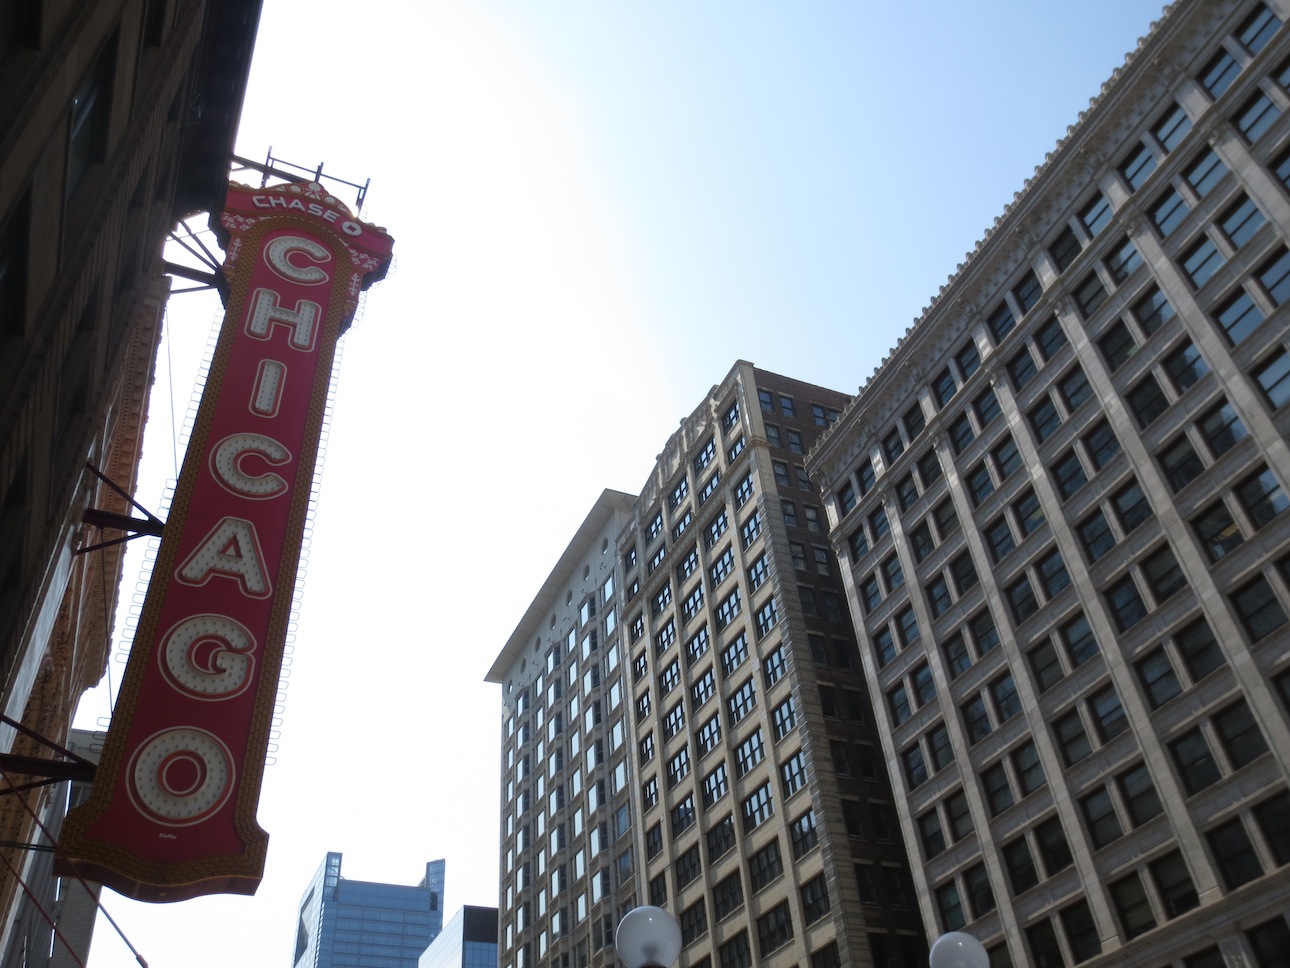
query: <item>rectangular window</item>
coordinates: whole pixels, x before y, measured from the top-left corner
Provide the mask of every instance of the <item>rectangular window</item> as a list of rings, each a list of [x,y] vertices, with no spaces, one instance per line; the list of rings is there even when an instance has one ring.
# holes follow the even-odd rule
[[[1133,190],[1138,190],[1156,167],[1156,159],[1148,147],[1142,144],[1138,145],[1121,164],[1120,172]]]
[[[1212,98],[1217,99],[1228,89],[1240,71],[1240,67],[1228,52],[1220,49],[1218,53],[1209,61],[1201,72],[1197,79],[1203,88],[1209,93]]]
[[[1266,221],[1264,217],[1248,196],[1243,194],[1220,216],[1219,223],[1224,233],[1233,246],[1238,248],[1246,244]]]
[[[1019,391],[1025,387],[1037,373],[1037,367],[1035,361],[1028,348],[1023,347],[1008,363],[1008,371],[1015,388]]]
[[[1206,837],[1226,888],[1231,891],[1263,875],[1263,867],[1240,818],[1237,817],[1209,831]]]
[[[1105,260],[1105,264],[1108,271],[1117,285],[1124,283],[1136,270],[1142,263],[1141,258],[1132,242],[1126,240],[1121,246],[1110,253]]]
[[[1080,808],[1094,846],[1100,849],[1122,836],[1123,831],[1117,816],[1108,790],[1100,786],[1097,790],[1080,800]]]
[[[1172,152],[1191,129],[1192,124],[1190,119],[1180,106],[1175,104],[1153,127],[1152,132],[1160,143],[1166,152]]]
[[[1070,766],[1092,753],[1092,747],[1076,709],[1072,709],[1056,719],[1051,724],[1054,737],[1066,765]]]
[[[1247,141],[1253,143],[1259,140],[1280,117],[1281,111],[1264,92],[1259,92],[1244,103],[1234,118],[1235,124]]]
[[[1183,221],[1189,213],[1189,207],[1177,190],[1171,188],[1161,197],[1150,211],[1151,218],[1162,237],[1168,237]]]
[[[1235,489],[1236,496],[1256,527],[1260,529],[1290,507],[1290,502],[1272,470],[1265,465],[1262,468],[1240,482]]]
[[[1130,575],[1126,575],[1110,586],[1104,594],[1118,630],[1123,632],[1146,616],[1146,607]]]
[[[1199,901],[1186,864],[1180,852],[1174,851],[1149,864],[1149,872],[1159,895],[1165,919],[1171,919],[1197,906]]]
[[[1175,315],[1174,309],[1157,286],[1152,286],[1131,308],[1134,316],[1147,335],[1152,335]]]
[[[1032,270],[1027,270],[1013,288],[1012,293],[1023,313],[1028,313],[1038,302],[1041,296],[1042,289],[1038,279]],[[1085,211],[1092,211],[1096,206],[1096,202]],[[1110,219],[1109,206],[1106,215],[1106,220]],[[1105,221],[1100,222],[1104,225]]]
[[[1105,288],[1096,273],[1091,272],[1074,288],[1073,295],[1082,315],[1087,319],[1105,302],[1107,295]]]
[[[1048,396],[1044,396],[1036,406],[1032,408],[1028,415],[1029,420],[1038,440],[1042,442],[1052,435],[1061,426],[1061,417],[1052,401]]]
[[[1211,717],[1213,724],[1233,769],[1239,769],[1251,763],[1269,749],[1245,701],[1239,700]]]
[[[1282,248],[1279,252],[1261,266],[1256,273],[1257,278],[1274,303],[1279,306],[1290,298],[1290,250]]]
[[[1042,357],[1046,361],[1051,360],[1056,353],[1069,342],[1057,318],[1055,316],[1050,318],[1035,331],[1035,343]]]
[[[1212,239],[1205,234],[1181,256],[1182,267],[1194,286],[1199,289],[1225,264],[1225,258],[1219,251]]]
[[[759,826],[772,815],[774,811],[772,794],[770,782],[768,780],[741,803],[741,810],[743,821],[743,831],[747,833]]]
[[[1050,468],[1050,472],[1059,493],[1063,499],[1068,499],[1076,493],[1088,480],[1087,476],[1077,454],[1071,450],[1060,456]]]
[[[1079,217],[1090,236],[1097,236],[1109,223],[1113,214],[1109,203],[1099,191],[1080,213]]]
[[[1162,806],[1151,780],[1145,764],[1139,764],[1119,776],[1118,780],[1120,791],[1133,826],[1140,826],[1161,813]]]
[[[1189,794],[1195,794],[1217,782],[1221,777],[1221,772],[1201,731],[1196,727],[1168,745],[1178,770],[1179,777]]]
[[[1253,375],[1270,406],[1275,410],[1290,403],[1290,354],[1283,350],[1279,350],[1254,368]]]

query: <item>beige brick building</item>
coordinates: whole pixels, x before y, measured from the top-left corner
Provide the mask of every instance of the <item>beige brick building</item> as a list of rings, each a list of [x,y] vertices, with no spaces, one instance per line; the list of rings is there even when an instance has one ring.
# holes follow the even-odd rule
[[[805,452],[846,403],[845,395],[737,364],[668,442],[639,496],[606,490],[557,564],[488,675],[503,685],[502,844],[499,964],[511,967],[616,965],[611,939],[619,918],[637,904],[657,903],[679,918],[685,943],[680,965],[716,968],[914,964],[927,956],[883,757],[816,491],[802,468]]]

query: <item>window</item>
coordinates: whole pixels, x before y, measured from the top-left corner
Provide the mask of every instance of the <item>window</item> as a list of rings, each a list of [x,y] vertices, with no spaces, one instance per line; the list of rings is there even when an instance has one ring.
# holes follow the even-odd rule
[[[1181,395],[1209,371],[1208,366],[1197,348],[1189,341],[1184,341],[1178,348],[1167,356],[1164,361],[1165,368],[1177,392]]]
[[[957,390],[957,385],[953,373],[947,367],[936,377],[931,386],[933,396],[939,409],[946,406]]]
[[[1252,143],[1260,139],[1280,116],[1282,111],[1263,92],[1259,92],[1244,103],[1237,113],[1234,119],[1236,126],[1247,140]]]
[[[1201,85],[1214,99],[1218,99],[1228,88],[1239,73],[1240,67],[1229,53],[1221,49],[1201,72],[1197,79]]]
[[[1006,593],[1015,624],[1019,625],[1035,613],[1039,606],[1032,586],[1028,576],[1023,574],[1020,578],[1007,588]]]
[[[1137,674],[1150,705],[1154,709],[1167,702],[1182,691],[1182,687],[1164,650],[1158,647],[1136,663]]]
[[[801,454],[805,453],[802,439],[800,432],[791,429],[787,432],[789,440],[789,448],[792,453]]]
[[[912,608],[905,608],[896,617],[896,622],[902,645],[908,647],[918,640],[920,633],[915,615]]]
[[[1028,844],[1023,836],[1003,846],[1001,853],[1014,895],[1019,895],[1039,883],[1039,876]]]
[[[741,806],[744,833],[749,832],[757,827],[772,815],[774,811],[770,781],[767,781],[744,800]]]
[[[1089,708],[1095,730],[1103,744],[1128,729],[1127,720],[1118,696],[1113,687],[1109,685],[1089,696]]]
[[[1192,125],[1190,119],[1180,106],[1176,105],[1162,117],[1151,130],[1167,153],[1173,151],[1191,129]]]
[[[998,720],[1002,723],[1016,715],[1021,711],[1021,701],[1017,693],[1015,682],[1011,674],[1006,674],[990,684],[989,690],[993,700]]]
[[[1283,248],[1270,259],[1256,272],[1256,276],[1275,304],[1279,306],[1290,298],[1290,250]]]
[[[1028,414],[1031,425],[1039,441],[1042,442],[1052,435],[1061,425],[1061,418],[1056,408],[1049,397],[1044,396],[1041,400]]]
[[[966,920],[956,883],[952,880],[935,889],[934,893],[943,931],[947,932],[960,930],[965,924]]]
[[[780,408],[783,414],[790,417],[795,416],[795,406],[793,398],[780,393],[779,398]]]
[[[796,724],[791,696],[776,707],[772,713],[772,718],[775,740],[778,741],[782,739],[792,731]]]
[[[736,748],[736,776],[741,779],[765,758],[765,748],[760,726]]]
[[[734,556],[732,548],[728,545],[710,567],[709,572],[714,587],[720,585],[733,571]]]
[[[1254,807],[1252,813],[1268,844],[1275,864],[1279,866],[1290,862],[1290,793],[1284,790]]]
[[[1149,148],[1139,143],[1136,149],[1121,163],[1120,170],[1121,174],[1134,191],[1138,190],[1156,167],[1156,160]]]
[[[1032,270],[1027,270],[1014,287],[1012,293],[1024,313],[1026,313],[1038,303],[1042,290],[1038,279]],[[1109,220],[1109,208],[1107,217]]]
[[[898,502],[902,511],[907,511],[920,495],[911,472],[903,477],[896,487]]]
[[[1256,528],[1262,528],[1290,506],[1290,502],[1272,471],[1265,465],[1234,488],[1239,501],[1252,520]]]
[[[1092,748],[1076,708],[1052,721],[1052,731],[1058,747],[1067,766],[1072,765],[1091,753]]]
[[[754,487],[751,470],[738,484],[733,491],[735,502],[737,508],[742,508],[752,496],[754,492]]]
[[[1044,639],[1026,654],[1034,677],[1041,693],[1052,687],[1064,677],[1065,673],[1061,666],[1055,649],[1050,640]]]
[[[1089,480],[1077,455],[1072,449],[1063,455],[1049,468],[1057,489],[1063,499],[1069,499]]]
[[[1023,491],[1018,500],[1012,505],[1024,537],[1031,534],[1046,521],[1038,499],[1033,490]]]
[[[1274,410],[1286,405],[1290,400],[1290,354],[1283,350],[1279,350],[1254,368],[1253,375],[1269,404]]]
[[[810,924],[824,917],[831,910],[824,874],[819,874],[800,888],[805,923]],[[787,905],[781,905],[785,910]]]
[[[994,484],[986,464],[980,463],[967,474],[966,481],[969,493],[973,501],[974,505],[978,505],[994,491]]]
[[[1239,699],[1236,703],[1217,713],[1211,719],[1233,769],[1239,769],[1249,764],[1266,751],[1268,747],[1245,702]]]
[[[1138,873],[1134,872],[1110,885],[1110,894],[1126,939],[1131,939],[1156,926],[1156,921],[1144,888]]]
[[[974,744],[989,734],[993,728],[983,699],[978,695],[974,695],[961,706],[961,713],[969,743]]]
[[[1194,286],[1199,289],[1224,265],[1226,260],[1211,238],[1203,236],[1181,256],[1181,260],[1183,269]]]
[[[1181,781],[1189,794],[1194,794],[1210,786],[1221,778],[1221,773],[1205,739],[1199,728],[1194,728],[1168,745],[1178,771]]]
[[[1090,316],[1105,302],[1107,294],[1105,289],[1096,273],[1091,272],[1074,288],[1073,295],[1081,313],[1086,319]],[[1136,251],[1132,254],[1136,257]]]
[[[948,583],[942,574],[937,573],[934,577],[928,579],[925,585],[925,594],[934,617],[938,617],[946,612],[952,604]]]
[[[957,632],[943,641],[942,647],[945,654],[947,667],[951,678],[955,678],[970,667],[972,661],[963,637],[962,633]]]
[[[1152,783],[1145,764],[1139,764],[1119,776],[1118,781],[1120,791],[1133,826],[1140,826],[1161,813],[1162,806]]]
[[[933,516],[942,541],[959,529],[959,522],[953,508],[952,502],[947,499],[939,504],[933,511]]]
[[[1059,820],[1055,816],[1035,826],[1035,841],[1047,875],[1051,876],[1072,864],[1073,858]]]
[[[1258,641],[1287,622],[1286,615],[1265,578],[1260,575],[1235,592],[1230,597],[1234,607],[1251,641]]]
[[[1185,172],[1183,176],[1201,198],[1205,197],[1222,179],[1229,171],[1212,150],[1207,148]]]
[[[1098,192],[1080,213],[1079,218],[1091,236],[1095,236],[1106,227],[1112,217],[1112,213],[1109,202]]]
[[[912,714],[912,708],[907,687],[902,682],[889,690],[887,695],[889,708],[895,725],[899,725],[907,720]]]
[[[1049,247],[1049,255],[1058,272],[1065,272],[1080,253],[1080,241],[1071,227],[1067,225]],[[1013,312],[1007,308],[1007,303],[1002,303],[987,321],[992,321],[1000,311],[1006,312],[1009,323],[1013,320]],[[1156,161],[1148,150],[1142,149],[1152,167],[1147,169],[1148,174],[1156,165]],[[995,337],[996,344],[1002,337],[996,332]],[[992,332],[996,328],[991,325]],[[1125,169],[1130,164],[1126,162]]]
[[[1214,859],[1227,889],[1231,891],[1263,874],[1263,868],[1241,820],[1237,817],[1213,829],[1206,834]]]
[[[1069,410],[1074,411],[1085,401],[1092,397],[1092,390],[1082,369],[1077,365],[1061,377],[1058,383],[1058,389]]]
[[[696,823],[696,813],[693,796],[687,796],[676,806],[671,810],[671,831],[674,838]]]
[[[718,629],[726,629],[741,611],[741,596],[739,588],[735,588],[719,605],[716,611],[716,624]]]
[[[1153,512],[1136,480],[1133,480],[1115,493],[1112,500],[1122,528],[1127,535],[1142,523],[1151,517]]]
[[[745,549],[754,542],[761,534],[762,521],[760,509],[753,513],[743,524],[741,528],[741,535],[742,545]],[[791,505],[791,502],[782,502]]]
[[[730,791],[726,765],[723,763],[703,778],[703,801],[705,808],[710,808]]]
[[[675,736],[684,728],[685,720],[684,702],[678,700],[668,711],[664,718],[664,731],[665,739],[669,739]]]
[[[1186,436],[1180,436],[1168,443],[1158,455],[1158,459],[1172,490],[1176,492],[1182,489],[1204,470],[1203,462]]]
[[[1142,560],[1143,573],[1157,601],[1161,602],[1185,586],[1187,582],[1176,559],[1168,545],[1164,545]]]
[[[116,66],[116,53],[118,34],[114,32],[87,75],[81,82],[72,98],[65,194],[70,197],[92,165],[106,161],[108,123]]]
[[[1248,242],[1267,220],[1247,195],[1242,194],[1219,218],[1220,227],[1234,247],[1239,248]]]
[[[1049,252],[1058,267],[1058,271],[1063,271],[1078,254],[1081,246],[1069,227],[1057,238]],[[986,321],[996,344],[1000,343],[1003,339],[1015,326],[1015,317],[1005,301],[999,304],[988,317]]]
[[[956,353],[954,358],[958,365],[964,379],[967,380],[979,368],[981,359],[974,343],[969,342]]]
[[[1155,206],[1150,210],[1150,215],[1155,226],[1163,237],[1167,237],[1179,226],[1189,213],[1189,207],[1178,192],[1174,189],[1169,189],[1157,202]]]
[[[986,527],[984,534],[993,560],[996,564],[1009,554],[1016,546],[1007,520],[1001,516]]]
[[[1080,800],[1080,809],[1095,848],[1101,848],[1122,836],[1123,830],[1115,813],[1112,801],[1108,791],[1105,787],[1101,787]]]
[[[1019,391],[1026,386],[1037,373],[1037,366],[1028,349],[1023,347],[1008,363],[1008,371],[1015,388]]]
[[[1172,306],[1165,298],[1157,286],[1152,286],[1132,307],[1132,313],[1147,334],[1152,335],[1174,316],[1174,310]]]
[[[962,452],[972,441],[975,437],[975,432],[966,412],[958,417],[949,427],[950,440],[956,454]]]
[[[1146,616],[1146,607],[1130,575],[1125,575],[1122,579],[1112,584],[1105,593],[1106,600],[1119,631],[1124,631]]]
[[[1120,321],[1116,321],[1098,341],[1099,347],[1107,363],[1108,368],[1113,372],[1126,362],[1136,350],[1137,345],[1127,327]]]
[[[728,707],[732,723],[738,723],[750,711],[756,706],[755,682],[750,676],[728,700]]]
[[[720,742],[722,733],[719,714],[713,714],[700,728],[696,736],[696,740],[700,756],[704,756],[714,750]]]
[[[1185,862],[1180,852],[1174,850],[1148,865],[1149,872],[1156,886],[1165,918],[1170,919],[1197,906],[1198,898]]]
[[[689,774],[691,767],[690,755],[688,747],[684,747],[669,760],[667,769],[669,788],[674,787]]]

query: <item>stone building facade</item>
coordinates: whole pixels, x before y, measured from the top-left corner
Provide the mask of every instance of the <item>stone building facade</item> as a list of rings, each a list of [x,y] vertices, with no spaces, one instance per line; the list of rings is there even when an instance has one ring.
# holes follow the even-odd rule
[[[1290,447],[1290,67],[1290,7],[1278,0],[1179,1],[1148,34],[811,454],[808,468],[821,487],[887,758],[928,935],[962,928],[983,939],[996,966],[1135,965],[1186,968],[1284,964],[1290,938]]]

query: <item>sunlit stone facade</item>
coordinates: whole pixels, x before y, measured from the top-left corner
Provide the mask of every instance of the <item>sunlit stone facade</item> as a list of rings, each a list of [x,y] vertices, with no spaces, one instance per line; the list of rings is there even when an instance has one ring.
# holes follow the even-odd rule
[[[1233,966],[1286,964],[1290,902],[1290,340],[1290,75],[1290,5],[1244,1],[1175,3],[814,450],[807,465],[821,489],[894,785],[928,935],[962,927],[985,941],[995,965]]]

